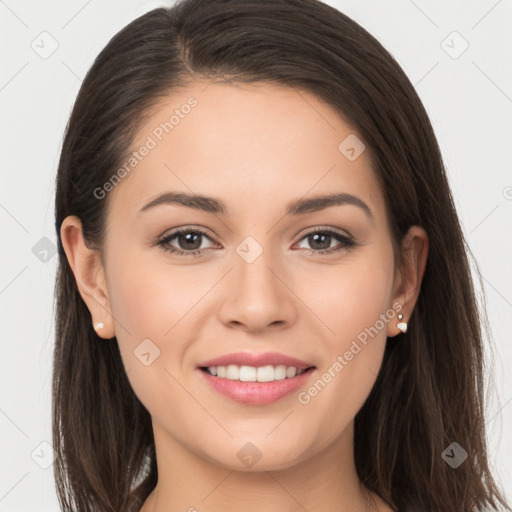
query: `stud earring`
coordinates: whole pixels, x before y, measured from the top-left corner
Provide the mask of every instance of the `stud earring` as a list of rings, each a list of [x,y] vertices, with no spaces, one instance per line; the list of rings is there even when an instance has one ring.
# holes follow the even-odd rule
[[[104,328],[104,323],[102,322],[97,323],[94,327],[96,331],[97,330]]]
[[[398,329],[404,333],[407,331],[407,322],[398,322],[397,325]],[[400,320],[401,321],[403,317],[403,314],[399,313],[398,316],[398,320]]]

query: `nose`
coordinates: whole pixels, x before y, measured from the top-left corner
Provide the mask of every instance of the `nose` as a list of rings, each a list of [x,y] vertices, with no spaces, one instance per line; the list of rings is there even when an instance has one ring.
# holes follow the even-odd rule
[[[270,251],[264,250],[255,260],[250,263],[235,253],[233,259],[234,267],[225,279],[223,293],[224,299],[219,313],[221,321],[230,328],[236,328],[250,332],[257,333],[285,328],[293,324],[297,318],[296,297],[287,282],[286,272],[272,258]]]

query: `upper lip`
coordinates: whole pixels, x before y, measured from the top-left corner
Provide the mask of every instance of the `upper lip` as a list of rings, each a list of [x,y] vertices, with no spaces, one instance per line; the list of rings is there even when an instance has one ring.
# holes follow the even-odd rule
[[[238,352],[236,353],[228,354],[208,360],[199,364],[198,367],[225,366],[232,364],[240,366],[248,366],[257,367],[271,365],[275,366],[280,365],[285,365],[289,367],[295,367],[299,370],[304,370],[313,366],[312,364],[287,355],[273,352],[269,352],[257,354],[246,352]]]

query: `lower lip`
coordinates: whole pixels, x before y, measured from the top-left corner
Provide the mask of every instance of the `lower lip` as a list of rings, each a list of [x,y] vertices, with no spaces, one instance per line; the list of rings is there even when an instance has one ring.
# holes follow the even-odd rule
[[[304,385],[314,371],[314,367],[299,375],[294,377],[281,380],[263,383],[257,382],[245,382],[217,377],[210,374],[206,371],[199,369],[208,383],[214,390],[235,401],[246,404],[255,405],[265,405],[276,401],[297,390]]]

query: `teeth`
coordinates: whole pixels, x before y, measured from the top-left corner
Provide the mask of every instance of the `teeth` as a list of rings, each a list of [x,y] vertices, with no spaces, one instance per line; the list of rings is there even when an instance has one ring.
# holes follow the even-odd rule
[[[211,375],[232,380],[237,380],[245,382],[271,382],[275,380],[283,380],[286,378],[292,378],[303,373],[306,370],[297,370],[297,368],[292,366],[280,365],[273,366],[269,365],[261,367],[241,366],[232,364],[227,366],[216,366],[208,367],[207,370]]]
[[[269,368],[273,369],[274,371],[274,377],[273,375],[274,380],[282,380],[286,378],[287,376],[287,367],[284,365],[279,365],[274,367],[270,366]],[[290,369],[293,369],[293,376],[295,376],[296,372],[296,368],[294,367],[290,367]]]
[[[257,380],[257,371],[258,371],[255,367],[245,366],[241,366],[239,370],[239,380],[242,381],[253,382]]]
[[[297,372],[296,368],[294,367],[289,367],[287,368],[286,369],[286,376],[287,378],[291,378],[295,376]]]
[[[239,370],[238,366],[234,365],[228,365],[226,369],[226,379],[235,380],[240,380],[239,377]]]

